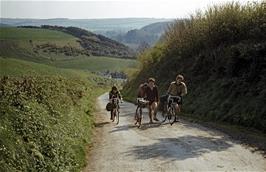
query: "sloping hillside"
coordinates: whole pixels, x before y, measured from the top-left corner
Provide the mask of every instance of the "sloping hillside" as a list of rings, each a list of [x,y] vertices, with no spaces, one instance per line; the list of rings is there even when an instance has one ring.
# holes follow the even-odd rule
[[[45,29],[35,28],[0,28],[0,42],[1,40],[0,49],[0,55],[3,57],[13,58],[17,58],[36,62],[43,63],[43,62],[48,63],[53,60],[58,59],[61,57],[68,58],[74,57],[82,54],[87,55],[85,50],[82,48],[78,42],[78,38],[62,32],[58,31],[54,31]]]
[[[90,50],[85,49],[81,45],[82,40],[75,36],[74,36],[69,33],[64,32],[56,30],[47,29],[39,28],[0,28],[0,56],[7,58],[15,58],[40,63],[47,64],[63,68],[71,68],[88,70],[93,71],[121,71],[127,68],[133,67],[137,64],[135,59],[121,58],[113,58],[106,56],[95,56],[91,54]],[[105,47],[103,41],[96,44],[103,48]],[[113,51],[119,51],[114,47],[110,49]],[[110,44],[116,46],[112,41]],[[122,46],[119,43],[118,46]]]
[[[128,58],[132,58],[135,56],[134,55],[129,48],[122,44],[116,41],[110,39],[104,36],[95,34],[86,30],[74,27],[68,27],[54,26],[44,25],[39,28],[59,31],[64,32],[73,36],[77,38],[78,39],[77,41],[84,50],[84,53],[88,55],[99,56],[108,56],[113,57]],[[22,28],[30,28],[32,29],[37,28],[37,29],[40,27],[30,26],[22,26]]]
[[[155,23],[145,26],[140,29],[136,29],[128,31],[126,34],[121,34],[117,36],[113,37],[113,39],[117,40],[124,43],[132,48],[136,49],[144,43],[148,44],[149,46],[153,46],[160,38],[161,36],[167,29],[172,22],[168,21],[170,22],[159,22]]]
[[[142,70],[125,88],[125,93],[129,98],[133,98],[139,84],[149,77],[155,77],[159,86],[161,95],[165,93],[170,82],[174,80],[176,75],[180,73],[184,75],[188,88],[188,94],[184,99],[184,104],[183,108],[184,112],[198,118],[216,121],[221,121],[256,128],[262,131],[266,132],[266,51],[265,5],[262,3],[257,3],[242,5],[235,3],[230,3],[220,6],[215,6],[202,13],[199,13],[188,20],[176,22],[167,32],[163,43],[157,44],[154,48],[143,53],[139,58],[143,65]]]

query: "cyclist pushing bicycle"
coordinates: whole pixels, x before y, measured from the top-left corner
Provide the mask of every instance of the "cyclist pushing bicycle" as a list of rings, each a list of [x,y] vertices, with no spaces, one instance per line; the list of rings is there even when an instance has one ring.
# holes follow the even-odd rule
[[[185,83],[184,82],[184,77],[182,75],[178,74],[176,77],[176,81],[171,82],[170,86],[169,87],[167,92],[168,96],[167,103],[167,107],[168,109],[173,102],[173,105],[175,110],[175,114],[180,113],[181,112],[182,98],[183,96],[187,94],[187,87]],[[174,122],[175,122],[179,121],[177,116],[175,115]]]
[[[138,123],[138,128],[140,128],[141,127],[143,114],[142,115],[143,109],[144,108],[146,108],[149,102],[149,101],[146,100],[146,95],[145,90],[147,89],[148,85],[148,83],[144,82],[146,83],[140,84],[140,85],[138,89],[137,98],[137,109],[136,107],[135,117],[134,117],[136,121],[135,124],[136,126]]]
[[[141,126],[141,121],[140,122],[139,119],[141,120],[142,115],[142,108],[147,107],[149,111],[150,124],[151,123],[153,123],[153,120],[158,121],[159,121],[156,116],[157,112],[157,108],[159,99],[158,90],[157,86],[155,84],[155,79],[153,78],[149,78],[148,81],[148,83],[143,83],[145,84],[140,85],[138,95],[137,102],[138,106],[136,110],[135,119],[136,119],[136,123],[137,125],[138,121]]]

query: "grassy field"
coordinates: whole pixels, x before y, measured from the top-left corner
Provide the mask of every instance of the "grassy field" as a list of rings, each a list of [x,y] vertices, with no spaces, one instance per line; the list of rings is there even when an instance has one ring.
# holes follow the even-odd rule
[[[69,46],[78,48],[82,48],[78,42],[76,41],[79,40],[79,39],[69,34],[58,31],[45,29],[20,28],[0,28],[0,39],[2,44],[5,44],[6,42],[11,44],[16,45],[22,49],[31,50],[34,46],[42,44],[49,43],[59,46]],[[43,54],[39,54],[40,56]]]
[[[34,75],[56,75],[54,74],[65,76],[77,76],[74,72],[74,70],[70,70],[62,69],[57,68],[43,64],[39,64],[22,60],[9,58],[4,58],[0,57],[0,68],[1,68],[0,72],[0,76],[6,76],[4,75],[15,76]],[[79,75],[80,74],[85,73],[80,71]]]
[[[65,33],[58,31],[49,30],[45,29],[21,28],[1,28],[0,31],[0,39],[11,40],[30,40],[28,39],[35,40],[52,41],[56,40],[69,41],[67,40],[71,41],[76,39],[75,37]]]
[[[74,47],[78,49],[82,49],[82,48],[77,41],[78,39],[68,34],[62,32],[49,30],[45,29],[41,29],[19,28],[0,28],[0,56],[10,58],[14,58],[41,63],[49,64],[53,55],[55,59],[57,54],[50,54],[41,50],[36,51],[36,47],[40,45],[49,44],[59,47],[69,46]]]
[[[115,58],[105,57],[99,57],[93,56],[91,57],[80,57],[73,59],[66,60],[54,61],[52,64],[58,67],[67,68],[79,69],[83,69],[91,71],[100,71],[104,69],[104,70],[117,71],[122,71],[128,68],[134,68],[137,66],[137,62],[136,60],[124,59]]]
[[[77,41],[78,39],[68,34],[61,32],[44,29],[17,28],[16,28],[0,28],[0,56],[8,58],[15,58],[34,62],[41,63],[63,68],[69,68],[86,70],[93,71],[100,71],[104,70],[115,71],[123,71],[129,68],[136,68],[138,62],[134,60],[107,57],[79,55],[75,56],[67,56],[63,53],[59,53],[51,52],[44,50],[36,50],[37,46],[48,44],[53,45],[60,48],[67,46],[68,47],[73,47],[77,49],[82,50],[82,48]]]

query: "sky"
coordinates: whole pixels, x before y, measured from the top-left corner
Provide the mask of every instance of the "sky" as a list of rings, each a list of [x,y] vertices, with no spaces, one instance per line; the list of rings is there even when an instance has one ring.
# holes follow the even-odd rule
[[[48,0],[33,0],[29,1],[17,0],[6,0],[4,1],[0,0],[1,4],[1,18],[42,18],[40,19],[54,18],[86,19],[109,18],[179,18],[184,18],[194,13],[198,10],[203,10],[212,5],[217,4],[221,4],[226,2],[230,2],[233,0],[120,0],[116,1],[110,0],[100,0],[96,1],[88,0],[75,1],[65,0],[58,0],[54,1]],[[257,0],[238,0],[238,2],[244,3]]]

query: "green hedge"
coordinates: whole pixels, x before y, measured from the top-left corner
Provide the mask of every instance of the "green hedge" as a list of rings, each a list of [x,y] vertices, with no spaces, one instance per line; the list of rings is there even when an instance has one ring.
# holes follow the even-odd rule
[[[3,76],[0,80],[0,147],[0,171],[78,171],[85,165],[85,147],[89,142],[92,120],[93,103],[96,96],[99,92],[93,91],[92,87],[89,82],[78,78],[68,78],[60,76],[41,76],[9,77]]]

